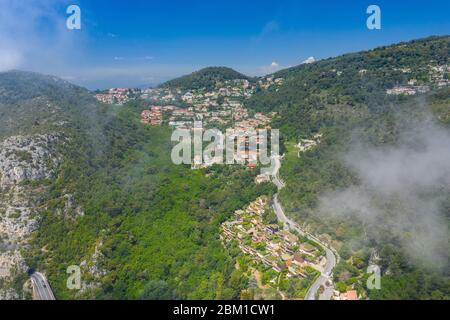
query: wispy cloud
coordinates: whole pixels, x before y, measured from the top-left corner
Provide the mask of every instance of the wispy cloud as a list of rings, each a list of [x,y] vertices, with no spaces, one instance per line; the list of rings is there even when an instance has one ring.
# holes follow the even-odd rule
[[[401,131],[398,143],[394,146],[384,147],[377,147],[356,141],[342,160],[348,167],[358,175],[360,183],[345,189],[324,194],[320,198],[320,212],[324,215],[360,221],[369,236],[381,243],[385,243],[388,236],[395,240],[414,260],[428,267],[448,267],[448,225],[445,219],[445,200],[449,193],[450,179],[450,131],[431,121],[424,121]]]
[[[273,20],[268,22],[262,27],[262,28],[260,33],[256,36],[251,39],[253,43],[258,43],[262,42],[265,38],[274,33],[275,33],[280,30],[280,27],[277,21]]]
[[[271,21],[269,21],[263,28],[261,34],[263,36],[277,31],[281,28],[280,27],[277,21],[273,20]]]
[[[16,68],[20,65],[23,58],[23,57],[20,51],[13,47],[9,47],[5,46],[6,47],[0,48],[0,71],[10,70]]]
[[[40,71],[44,65],[49,72],[53,72],[65,65],[69,65],[75,51],[72,34],[66,27],[65,21],[67,17],[59,11],[57,9],[61,2],[54,0],[42,1],[30,3],[26,1],[6,0],[1,0],[0,5],[0,71],[4,71],[19,68]]]

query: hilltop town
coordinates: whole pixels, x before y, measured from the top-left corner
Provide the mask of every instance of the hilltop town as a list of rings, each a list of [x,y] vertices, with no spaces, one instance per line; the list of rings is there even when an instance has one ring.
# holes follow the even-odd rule
[[[233,127],[237,129],[245,130],[259,128],[267,128],[275,113],[266,114],[260,113],[250,115],[247,109],[243,106],[243,101],[253,95],[259,87],[279,86],[283,80],[270,78],[252,84],[249,80],[243,79],[228,80],[221,82],[217,82],[214,89],[210,89],[204,88],[184,91],[178,88],[160,88],[143,90],[140,97],[153,105],[148,110],[144,110],[141,114],[141,119],[143,123],[148,123],[152,125],[159,125],[165,122],[175,128],[186,129],[193,128],[193,121],[202,121],[204,127],[210,126],[221,127]]]
[[[256,150],[248,150],[250,136],[255,134],[255,130],[262,129],[270,129],[270,122],[277,116],[275,112],[265,113],[261,112],[251,113],[244,105],[244,100],[250,98],[256,91],[270,88],[276,90],[283,82],[283,78],[266,77],[254,82],[244,79],[216,81],[214,86],[209,88],[205,87],[199,89],[183,90],[179,88],[163,87],[153,89],[135,90],[119,88],[111,89],[106,93],[97,94],[96,98],[100,101],[107,104],[122,104],[137,98],[148,103],[149,107],[140,113],[140,122],[145,125],[157,126],[168,125],[174,129],[197,130],[205,130],[209,128],[217,128],[238,135],[244,136],[246,140],[241,155],[246,166],[251,167],[257,166],[257,157]],[[194,161],[192,168],[198,169],[212,165],[216,161]],[[261,175],[257,177],[257,183],[268,182],[267,176]],[[195,127],[197,122],[201,122],[201,128]],[[262,137],[258,137],[258,143],[262,142]],[[239,157],[236,151],[235,158]]]
[[[251,115],[242,102],[251,96],[258,90],[272,88],[276,90],[283,82],[283,78],[266,77],[254,82],[244,79],[225,80],[216,82],[214,88],[203,88],[191,90],[185,90],[178,88],[151,88],[141,90],[137,89],[115,88],[110,89],[106,92],[95,94],[96,99],[107,104],[123,104],[136,97],[148,102],[149,108],[142,111],[141,120],[142,124],[157,125],[167,124],[175,128],[184,129],[193,128],[193,121],[202,121],[203,127],[232,127],[238,130],[245,130],[260,128],[268,128],[270,122],[276,114],[274,112],[266,114],[260,112]]]
[[[100,102],[107,104],[112,104],[123,105],[128,102],[134,97],[141,92],[140,91],[139,89],[119,88],[110,88],[110,89],[100,93],[96,93],[95,98]]]

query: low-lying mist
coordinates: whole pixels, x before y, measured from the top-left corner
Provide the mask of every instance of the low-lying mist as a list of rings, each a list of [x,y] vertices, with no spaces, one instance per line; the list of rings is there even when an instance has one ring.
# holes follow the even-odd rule
[[[414,262],[431,268],[442,269],[448,267],[449,249],[449,238],[450,160],[450,130],[427,118],[414,126],[402,129],[395,144],[387,146],[375,146],[356,140],[351,145],[349,152],[342,156],[342,162],[359,177],[359,183],[346,189],[321,195],[319,203],[319,212],[324,215],[343,218],[357,219],[368,233],[380,243],[389,240],[394,240]]]

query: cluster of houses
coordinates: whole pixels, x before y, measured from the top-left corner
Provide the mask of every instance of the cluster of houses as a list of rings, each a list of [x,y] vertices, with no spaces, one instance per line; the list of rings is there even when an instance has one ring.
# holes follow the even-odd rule
[[[133,93],[133,89],[123,88],[111,88],[105,93],[99,93],[95,95],[96,99],[101,102],[103,103],[110,104],[115,104],[122,105],[129,101],[130,99],[131,94]]]
[[[349,290],[343,293],[338,292],[340,291],[334,290],[333,295],[333,300],[359,300],[358,294],[356,290]]]
[[[322,134],[315,134],[313,137],[313,139],[301,139],[297,145],[297,149],[298,148],[300,152],[305,152],[313,148],[319,144],[321,142]]]
[[[217,83],[215,89],[209,90],[204,89],[194,90],[185,93],[181,98],[184,103],[192,107],[196,115],[197,119],[201,120],[205,123],[225,125],[229,125],[234,121],[239,121],[248,117],[248,113],[241,102],[245,99],[254,94],[254,85],[249,83],[249,81],[244,79],[238,79],[236,80],[230,80],[223,83]]]
[[[280,86],[284,83],[284,79],[282,78],[275,78],[272,76],[268,76],[270,77],[266,77],[258,81],[258,85],[263,89],[268,89],[274,86]]]
[[[223,138],[223,151],[226,152],[226,160],[227,162],[231,161],[237,164],[243,165],[249,168],[257,167],[258,163],[264,155],[269,162],[270,157],[268,148],[262,148],[263,145],[268,146],[268,139],[266,134],[259,133],[258,130],[246,131],[234,128],[228,128]],[[208,157],[205,154],[203,160],[201,156],[194,156],[193,163],[191,167],[193,169],[207,168],[215,164],[221,164],[224,160],[223,155]],[[266,173],[258,175],[254,180],[258,184],[270,181],[270,176]],[[199,123],[195,122],[193,126],[189,128],[192,132],[199,130],[205,131],[205,128],[195,126]],[[228,149],[227,147],[230,142],[233,147]],[[229,150],[233,150],[231,154],[228,154]]]
[[[195,118],[195,114],[192,108],[182,108],[172,105],[165,106],[152,106],[148,109],[141,111],[141,122],[145,124],[156,125],[161,125],[163,122],[163,114],[167,114],[168,124],[173,127],[190,129],[193,125],[193,121]]]
[[[408,84],[407,86],[395,86],[395,87],[391,89],[387,89],[386,94],[391,95],[414,95],[428,92],[430,90],[429,86],[417,86]]]
[[[255,93],[258,86],[269,84],[282,84],[283,78],[275,79],[271,78],[259,81],[262,83],[252,83],[246,79],[239,79],[216,82],[214,88],[204,88],[186,91],[179,88],[166,88],[146,89],[141,91],[141,98],[155,104],[167,105],[168,104],[180,106],[178,110],[174,111],[169,118],[170,125],[176,127],[185,127],[189,126],[188,121],[202,121],[204,126],[213,125],[217,125],[233,127],[235,124],[239,127],[244,128],[267,126],[270,121],[271,116],[260,113],[251,118],[243,104],[244,99],[251,97]]]
[[[153,88],[145,89],[141,91],[141,98],[145,100],[160,101],[168,103],[182,102],[189,105],[193,105],[199,107],[207,105],[217,105],[217,100],[224,98],[244,98],[252,96],[256,89],[256,85],[245,79],[237,79],[233,80],[229,80],[222,82],[217,82],[214,89],[208,89],[204,88],[192,90],[184,91],[179,88]]]
[[[162,121],[163,114],[162,113],[162,107],[160,106],[153,106],[148,110],[143,110],[141,113],[141,123],[147,123],[153,125],[161,125]]]
[[[310,268],[319,269],[326,263],[326,258],[322,256],[319,250],[314,246],[307,242],[302,243],[297,236],[286,230],[282,230],[278,224],[268,224],[264,223],[263,216],[268,207],[268,198],[263,196],[257,199],[253,202],[244,210],[236,210],[233,220],[226,221],[222,225],[221,239],[225,243],[236,241],[241,251],[252,258],[254,262],[261,263],[277,272],[286,272],[287,277],[306,277],[311,272]]]
[[[181,94],[181,90],[175,90],[167,88],[149,88],[141,90],[141,93],[140,97],[145,100],[156,101],[161,101],[168,104],[173,103],[177,101],[176,97],[180,95]]]
[[[255,177],[255,182],[256,184],[260,184],[270,182],[270,176],[267,174],[259,174],[259,175]]]
[[[430,66],[430,77],[433,83],[438,87],[443,87],[450,86],[450,65],[440,65],[436,66]]]
[[[424,71],[428,72],[430,85],[439,88],[444,87],[450,86],[450,81],[449,77],[450,71],[450,65],[433,65],[429,64]],[[419,85],[419,81],[413,78],[408,81],[407,85],[400,85],[386,91],[387,95],[411,95],[422,94],[431,90],[429,85]],[[410,68],[406,68],[402,69],[395,69],[404,73],[410,73],[412,72]]]
[[[234,127],[237,130],[244,130],[242,131],[251,130],[255,130],[256,128],[263,129],[269,129],[270,127],[269,125],[271,121],[275,115],[275,113],[271,113],[266,115],[260,112],[256,114],[252,117],[247,117],[241,121],[235,122]]]
[[[191,128],[193,124],[192,124],[194,120],[197,120],[196,115],[192,107],[188,107],[190,108],[175,108],[172,112],[169,118],[169,125],[173,127],[180,128]]]
[[[214,125],[213,120],[206,116],[217,114],[212,118],[221,116],[231,114],[235,111],[221,111],[206,113],[197,113],[194,107],[187,107],[187,108],[170,105],[168,106],[152,106],[148,109],[142,111],[141,116],[141,122],[146,124],[157,125],[161,125],[163,122],[163,114],[166,113],[167,124],[178,129],[189,129],[194,130],[194,121],[201,121],[204,127],[210,127]],[[237,122],[228,122],[222,121],[221,124],[229,124],[231,129],[230,133],[234,133],[237,135],[242,135],[248,137],[244,146],[248,149],[249,137],[258,129],[270,129],[269,125],[276,113],[271,113],[266,115],[262,113],[256,113],[253,117],[249,117],[245,109],[245,115],[247,118]],[[247,151],[245,157],[248,158],[254,157],[257,155],[251,155],[251,151]],[[256,142],[261,143],[262,137],[258,137]]]

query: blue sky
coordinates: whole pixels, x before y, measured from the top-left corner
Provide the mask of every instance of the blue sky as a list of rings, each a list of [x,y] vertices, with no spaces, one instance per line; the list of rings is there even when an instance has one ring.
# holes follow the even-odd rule
[[[15,68],[54,74],[90,88],[103,88],[113,86],[127,86],[152,85],[206,66],[215,65],[229,66],[249,75],[260,75],[300,63],[311,55],[319,59],[406,40],[434,35],[450,34],[450,1],[437,0],[419,1],[340,0],[336,1],[292,1],[240,0],[217,1],[185,0],[148,1],[89,0],[55,1],[0,0],[0,70]],[[372,4],[380,5],[382,15],[382,30],[368,30],[366,26],[366,8]],[[81,10],[81,30],[69,30],[65,27],[66,9],[69,4],[77,4]]]

